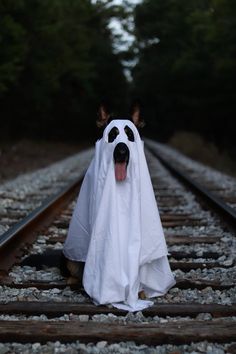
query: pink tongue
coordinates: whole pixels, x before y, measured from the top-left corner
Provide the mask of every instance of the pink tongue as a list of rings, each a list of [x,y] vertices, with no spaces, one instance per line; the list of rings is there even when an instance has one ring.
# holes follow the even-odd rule
[[[122,163],[116,163],[115,166],[115,176],[117,181],[121,181],[125,180],[126,176],[126,162]]]

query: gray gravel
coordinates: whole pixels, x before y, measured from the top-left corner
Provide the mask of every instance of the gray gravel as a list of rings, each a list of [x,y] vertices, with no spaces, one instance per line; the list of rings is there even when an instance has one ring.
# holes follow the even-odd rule
[[[227,349],[236,342],[229,344],[222,344],[210,343],[205,341],[203,342],[193,343],[190,345],[165,345],[157,346],[137,345],[132,341],[109,344],[105,341],[101,341],[95,344],[93,342],[86,345],[78,341],[68,344],[63,344],[58,341],[53,343],[49,342],[44,345],[37,343],[30,344],[8,343],[0,344],[0,354],[11,354],[9,353],[23,354],[41,353],[48,354],[60,353],[73,354],[108,354],[112,353],[123,354],[178,354],[185,354],[189,353],[194,354],[202,353],[211,354],[222,354],[227,353]]]
[[[70,288],[60,289],[40,290],[34,287],[22,289],[12,288],[5,286],[0,286],[0,302],[5,303],[11,301],[42,301],[65,302],[77,302],[82,303],[89,302],[88,298],[78,292],[70,290]],[[230,305],[236,302],[236,287],[222,291],[218,290],[214,290],[210,286],[202,290],[194,289],[181,289],[173,288],[164,296],[153,299],[157,303],[172,303],[170,302],[181,303],[191,302],[205,304],[216,303],[226,305]]]
[[[75,302],[82,303],[89,302],[88,298],[80,293],[73,291],[68,287],[61,289],[53,288],[49,290],[40,290],[34,287],[19,289],[15,288],[11,288],[7,286],[0,286],[0,303],[6,303],[10,301],[43,301],[48,302],[46,301],[61,302]]]
[[[194,289],[181,289],[173,288],[163,297],[156,298],[155,302],[156,304],[161,303],[189,303],[189,302],[193,303],[208,304],[215,303],[225,305],[230,305],[236,302],[236,287],[232,288],[222,291],[218,290],[214,290],[210,287],[207,287],[202,290]]]
[[[37,271],[35,267],[25,266],[15,266],[9,274],[9,276],[13,279],[15,283],[18,283],[30,281],[41,280],[46,282],[51,281],[59,281],[65,279],[61,276],[59,268],[55,267],[50,268],[42,270],[38,270]]]
[[[225,284],[236,283],[236,266],[233,267],[234,253],[236,242],[234,236],[223,226],[217,216],[202,208],[193,194],[171,176],[165,168],[147,151],[147,158],[159,209],[160,212],[176,213],[183,214],[188,213],[204,220],[207,226],[181,226],[163,229],[166,235],[185,235],[190,237],[211,235],[220,237],[220,241],[214,244],[206,244],[202,243],[189,245],[175,245],[169,246],[169,252],[179,251],[184,252],[196,252],[199,258],[185,258],[185,262],[220,262],[222,267],[210,269],[199,269],[183,272],[179,269],[173,272],[179,278],[194,280],[213,280]],[[66,345],[59,342],[42,345],[38,343],[24,345],[20,344],[0,344],[0,353],[6,353],[10,351],[18,353],[144,353],[210,353],[219,354],[227,352],[228,344],[223,345],[205,342],[179,346],[167,345],[152,347],[144,345],[138,346],[131,342],[110,344],[104,341],[96,344],[90,344],[86,345],[79,342]],[[4,303],[19,300],[67,302],[90,303],[89,299],[82,294],[68,288],[62,289],[39,290],[35,288],[16,289],[5,286],[0,286],[0,302]],[[161,303],[185,303],[190,302],[204,304],[215,303],[229,305],[236,302],[236,287],[225,290],[213,290],[210,286],[202,290],[194,289],[182,289],[172,288],[165,296],[154,299],[156,304]],[[86,315],[76,316],[72,314],[61,316],[59,320],[64,321],[77,320],[86,322],[91,321],[110,323],[114,322],[121,323],[137,323],[152,322],[161,323],[188,320],[192,320],[188,317],[161,318],[157,316],[151,318],[143,316],[142,312],[125,316],[116,316],[112,314],[104,315],[94,315],[91,319]],[[18,283],[29,281],[58,281],[63,280],[57,268],[48,268],[38,271],[33,267],[26,267],[14,266],[9,275]],[[42,253],[47,248],[61,249],[63,245],[59,242],[48,244],[50,237],[66,236],[67,230],[52,224],[45,234],[41,234],[31,248],[30,253]],[[230,188],[233,188],[233,181],[226,176],[216,174],[214,179],[221,178],[221,183]],[[218,253],[219,257],[212,259],[202,258],[205,251]],[[25,319],[25,316],[0,316],[0,320],[15,319]],[[198,320],[213,320],[210,314],[198,314]],[[176,195],[176,205],[168,204],[168,195]],[[44,321],[48,320],[46,315],[27,317],[31,319]],[[161,186],[168,187],[172,185],[169,190],[160,190]],[[69,207],[69,213],[73,211],[74,201]],[[66,214],[63,219],[68,222],[71,217]],[[228,318],[227,321],[235,321],[235,318]],[[11,205],[11,201],[6,201],[6,205]],[[213,171],[209,169],[209,177]],[[163,201],[165,197],[167,202]]]
[[[74,315],[73,313],[61,315],[60,317],[50,318],[43,314],[39,316],[12,315],[0,315],[0,321],[20,321],[18,320],[38,321],[42,322],[47,321],[52,322],[63,321],[67,321],[92,322],[96,322],[106,324],[110,324],[110,323],[119,325],[134,324],[160,324],[181,322],[188,321],[195,321],[195,318],[187,316],[183,317],[179,316],[173,317],[168,316],[164,317],[155,316],[153,317],[145,317],[141,311],[136,313],[129,313],[125,316],[117,316],[111,313],[107,314],[97,314],[90,317],[89,315]],[[196,316],[196,320],[204,322],[205,321],[211,321],[214,323],[219,323],[219,321],[230,322],[234,323],[236,321],[236,317],[222,317],[219,319],[214,319],[210,313],[200,313]]]
[[[0,227],[0,235],[9,229],[10,226],[19,221],[31,211],[38,207],[47,197],[52,195],[57,192],[71,181],[83,175],[83,173],[87,168],[90,161],[94,153],[94,149],[89,149],[53,164],[48,167],[37,170],[32,173],[26,173],[12,180],[6,182],[0,186],[0,214],[1,218]]]
[[[196,180],[206,185],[212,189],[218,194],[223,196],[226,195],[232,197],[236,200],[236,178],[230,176],[194,160],[188,157],[177,150],[165,144],[158,143],[148,139],[144,141],[153,149],[158,151],[164,158],[166,158],[179,168],[186,170],[189,175]],[[236,208],[236,204],[228,202],[231,207]]]
[[[195,262],[199,261],[210,262],[217,260],[208,260],[202,257],[203,251],[209,251],[218,252],[219,256],[218,260],[222,266],[228,266],[229,268],[198,269],[185,272],[178,270],[174,272],[177,278],[196,280],[213,280],[218,281],[223,284],[231,284],[235,282],[236,278],[235,267],[230,267],[233,263],[234,258],[235,240],[231,233],[222,227],[219,219],[208,211],[202,209],[201,205],[197,202],[194,196],[191,192],[187,191],[185,187],[173,178],[169,173],[151,154],[147,152],[147,158],[154,187],[158,193],[158,186],[162,185],[166,185],[176,189],[175,193],[181,196],[185,201],[179,210],[178,207],[169,208],[169,212],[188,213],[202,217],[207,222],[207,226],[193,226],[166,228],[164,229],[165,233],[172,235],[204,236],[208,234],[221,237],[220,242],[212,244],[176,245],[169,247],[169,252],[174,251],[193,251],[197,252],[199,258],[186,258],[185,261]],[[213,290],[209,287],[201,291],[188,289],[186,290],[173,289],[164,297],[157,298],[156,302],[168,302],[172,301],[181,302],[192,301],[202,303],[211,303],[215,302],[223,304],[229,304],[235,301],[234,291],[231,289],[223,291]],[[57,268],[53,268],[36,271],[36,268],[15,266],[9,275],[18,283],[37,280],[48,281],[59,281],[63,279],[60,274]],[[53,244],[47,243],[50,237],[65,236],[68,229],[60,229],[54,225],[49,228],[47,235],[41,234],[38,239],[31,248],[30,253],[42,253],[47,248],[61,249],[64,246],[60,242]],[[50,299],[51,291],[45,291],[22,289],[20,294],[20,298],[31,297],[41,299]],[[75,292],[71,291],[70,300],[60,290],[57,294],[52,293],[53,301],[77,301],[88,301]],[[15,295],[11,296],[13,289],[4,288],[1,295],[1,301],[7,301],[8,298],[15,299]],[[71,212],[74,206],[74,201],[68,208]],[[159,210],[163,212],[162,207],[159,206]],[[24,297],[24,291],[26,291],[26,295]]]

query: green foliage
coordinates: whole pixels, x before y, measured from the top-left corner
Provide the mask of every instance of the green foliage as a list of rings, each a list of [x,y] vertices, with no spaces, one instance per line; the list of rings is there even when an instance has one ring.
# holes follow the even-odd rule
[[[236,2],[224,0],[145,0],[135,8],[134,15],[135,22],[134,33],[136,40],[130,52],[116,54],[114,47],[114,38],[108,26],[113,17],[119,18],[126,29],[132,32],[132,7],[127,0],[123,2],[123,6],[114,6],[112,0],[107,1],[75,0],[0,0],[0,77],[1,135],[25,135],[85,138],[94,131],[95,113],[101,99],[109,97],[115,113],[119,113],[119,108],[125,106],[128,92],[142,100],[146,113],[147,127],[153,136],[166,137],[178,129],[194,130],[214,139],[223,145],[229,141],[234,141],[235,133],[235,125],[234,120],[236,95],[234,82],[236,78]],[[137,63],[133,70],[133,83],[128,88],[121,61],[136,59]]]
[[[136,96],[140,96],[146,106],[150,130],[160,136],[166,137],[178,129],[196,130],[223,144],[230,140],[234,142],[235,126],[233,117],[235,113],[236,90],[234,84],[236,77],[236,64],[235,60],[236,48],[236,2],[224,0],[144,0],[135,10],[136,51],[138,50],[138,63],[135,67],[133,73],[134,80],[133,91]]]
[[[20,1],[17,6],[13,2],[1,1],[0,4],[0,14],[1,12],[0,21],[0,87],[0,95],[7,91],[10,85],[18,80],[19,76],[23,69],[24,65],[24,61],[27,54],[28,45],[26,39],[26,32],[20,23],[17,22],[8,12],[10,6],[12,6],[13,13],[22,8],[22,4]]]
[[[5,119],[2,128],[2,133],[11,135],[16,134],[63,137],[68,136],[76,138],[89,136],[95,124],[96,112],[100,99],[109,96],[115,106],[123,105],[126,97],[127,85],[120,62],[119,57],[113,53],[113,38],[108,26],[111,17],[119,15],[120,8],[105,4],[99,1],[93,5],[90,0],[0,0],[0,101],[2,109],[2,115]]]

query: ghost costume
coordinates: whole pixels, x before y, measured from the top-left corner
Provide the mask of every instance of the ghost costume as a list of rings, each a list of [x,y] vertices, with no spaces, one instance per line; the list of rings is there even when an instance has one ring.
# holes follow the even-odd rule
[[[63,250],[65,257],[71,260],[85,262],[83,278],[83,285],[86,291],[96,304],[111,304],[118,308],[130,311],[136,311],[141,310],[153,304],[151,300],[142,300],[138,298],[139,291],[143,290],[148,298],[164,295],[175,283],[167,258],[168,253],[158,210],[146,161],[144,153],[143,143],[134,124],[128,120],[113,120],[104,131],[102,139],[96,142],[95,155],[86,173],[72,218],[70,223],[68,235]],[[113,153],[115,147],[120,141],[128,146],[130,154],[126,178],[121,182],[116,180]],[[108,142],[108,135],[113,126],[118,128],[119,134],[113,142]],[[129,141],[124,129],[127,125],[131,129],[134,135],[134,141]]]

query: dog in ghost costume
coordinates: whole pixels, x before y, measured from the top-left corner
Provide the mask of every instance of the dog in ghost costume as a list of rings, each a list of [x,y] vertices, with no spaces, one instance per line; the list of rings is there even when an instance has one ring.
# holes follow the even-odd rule
[[[111,304],[118,308],[130,311],[136,311],[141,310],[153,304],[148,298],[164,295],[175,283],[167,258],[168,253],[158,210],[144,153],[144,146],[136,127],[142,124],[139,115],[139,108],[135,108],[132,115],[132,121],[127,119],[117,119],[109,121],[109,115],[104,107],[100,107],[99,126],[105,126],[102,138],[95,143],[95,155],[86,173],[73,214],[63,252],[68,261],[67,266],[73,276],[77,276],[83,267],[83,286],[95,304]],[[145,299],[139,297],[140,293],[145,295]]]

